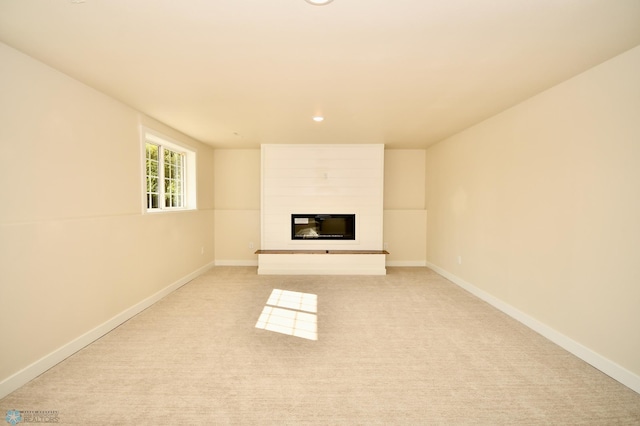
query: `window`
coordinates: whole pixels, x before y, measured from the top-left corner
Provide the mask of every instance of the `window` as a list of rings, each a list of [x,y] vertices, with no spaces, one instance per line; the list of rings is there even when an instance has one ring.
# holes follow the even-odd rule
[[[147,211],[155,211],[189,209],[195,209],[195,152],[146,131],[144,140],[145,150],[145,170],[146,204]]]
[[[147,142],[145,146],[146,154],[146,174],[147,196],[147,209],[170,208],[183,208],[185,204],[184,196],[184,182],[185,154],[174,151],[161,145]]]

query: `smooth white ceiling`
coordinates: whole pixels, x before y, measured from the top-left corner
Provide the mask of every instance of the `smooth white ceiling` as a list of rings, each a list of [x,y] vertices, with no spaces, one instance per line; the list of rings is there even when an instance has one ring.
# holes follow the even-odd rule
[[[255,148],[261,143],[383,143],[392,148],[426,147],[635,46],[640,44],[640,0],[336,0],[325,6],[313,6],[302,0],[85,0],[0,0],[0,37],[2,41],[70,75],[195,138],[217,147]],[[325,122],[317,123],[311,119],[314,114],[325,114]]]

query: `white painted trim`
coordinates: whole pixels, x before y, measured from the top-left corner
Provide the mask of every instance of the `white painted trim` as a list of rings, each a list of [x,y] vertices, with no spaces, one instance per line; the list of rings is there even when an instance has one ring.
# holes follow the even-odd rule
[[[414,260],[416,261],[388,261],[386,262],[386,266],[391,267],[423,267],[427,266],[426,261]]]
[[[445,270],[429,262],[426,262],[428,267],[457,285],[533,330],[594,367],[636,392],[640,394],[640,376],[630,371],[611,360],[602,356],[591,349],[563,334],[525,313]]]
[[[219,260],[215,260],[215,266],[253,266],[257,267],[258,265],[258,260],[225,260],[221,259]]]
[[[174,291],[205,272],[215,265],[211,263],[198,269],[122,312],[98,326],[50,353],[0,382],[0,398],[4,397],[27,383],[62,361],[95,341]]]

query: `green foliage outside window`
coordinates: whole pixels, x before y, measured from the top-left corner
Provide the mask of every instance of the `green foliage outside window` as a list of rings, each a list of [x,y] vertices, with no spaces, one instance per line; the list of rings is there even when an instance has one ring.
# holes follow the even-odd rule
[[[172,208],[179,208],[184,206],[184,195],[183,197],[185,155],[180,153],[152,143],[146,143],[146,181],[147,209]],[[162,185],[159,183],[163,181]]]

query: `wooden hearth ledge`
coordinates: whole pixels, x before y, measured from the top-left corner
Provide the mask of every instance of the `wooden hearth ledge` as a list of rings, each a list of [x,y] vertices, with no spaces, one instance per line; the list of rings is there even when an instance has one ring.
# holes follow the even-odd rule
[[[357,254],[389,254],[389,252],[385,250],[257,250],[254,254]]]

